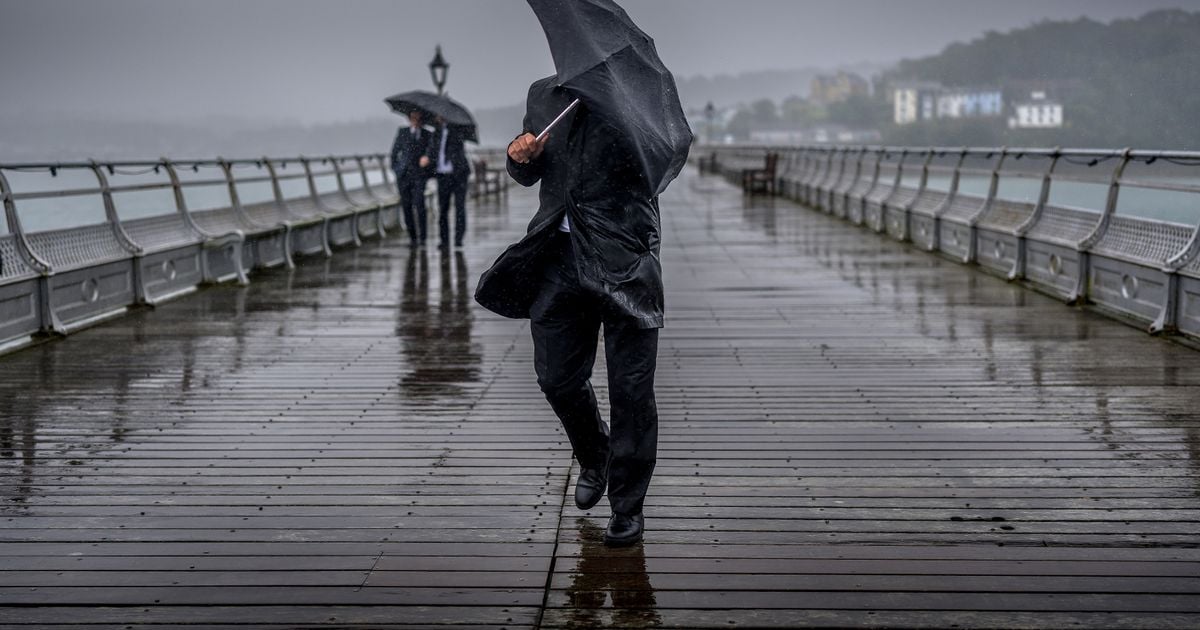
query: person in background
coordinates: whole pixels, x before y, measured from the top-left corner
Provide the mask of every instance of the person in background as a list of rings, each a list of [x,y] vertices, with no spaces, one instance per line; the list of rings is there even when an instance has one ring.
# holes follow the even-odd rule
[[[409,114],[409,126],[400,128],[395,138],[391,152],[391,165],[396,177],[406,227],[412,247],[425,246],[427,232],[427,213],[425,204],[424,191],[429,174],[422,162],[428,159],[423,157],[433,135],[422,126],[422,117],[420,112],[414,111]]]
[[[432,166],[435,173],[438,188],[440,248],[445,249],[449,248],[449,214],[452,197],[454,202],[455,214],[454,247],[462,247],[467,225],[465,200],[470,169],[469,161],[466,154],[463,135],[460,130],[447,124],[440,115],[436,120],[436,130],[431,135],[429,144],[420,163],[424,167]]]

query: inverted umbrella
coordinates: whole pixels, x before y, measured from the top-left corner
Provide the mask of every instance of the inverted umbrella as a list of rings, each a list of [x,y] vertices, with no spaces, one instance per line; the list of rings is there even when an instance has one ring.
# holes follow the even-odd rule
[[[407,115],[413,111],[419,111],[426,117],[430,119],[439,116],[446,120],[448,125],[461,129],[465,140],[478,143],[476,122],[466,107],[451,98],[420,90],[397,94],[385,99],[390,108],[398,114]]]
[[[618,130],[648,185],[650,197],[661,194],[684,166],[693,137],[683,112],[673,76],[658,56],[653,40],[636,26],[623,9],[611,0],[527,0],[545,31],[557,73],[557,83],[586,104],[588,110]]]

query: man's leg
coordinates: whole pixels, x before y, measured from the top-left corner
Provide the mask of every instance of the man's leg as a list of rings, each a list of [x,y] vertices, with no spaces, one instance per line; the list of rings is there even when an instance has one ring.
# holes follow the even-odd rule
[[[407,178],[398,181],[398,185],[404,222],[412,245],[415,246],[419,243],[417,228],[415,223],[411,182]]]
[[[453,189],[455,204],[455,245],[461,247],[463,243],[467,227],[466,199],[468,184],[468,177],[455,177],[456,183]]]
[[[425,198],[426,178],[423,176],[418,176],[412,180],[411,186],[412,188],[411,193],[419,227],[419,242],[425,245],[427,234],[427,212]]]
[[[450,242],[449,230],[450,231],[449,221],[450,203],[454,185],[453,177],[441,174],[436,176],[437,184],[437,193],[439,209],[439,232],[440,246],[444,248],[449,246]]]
[[[590,379],[595,357],[600,321],[594,306],[587,304],[578,288],[574,262],[570,257],[570,248],[569,244],[557,247],[548,257],[541,290],[531,308],[531,329],[535,352],[535,369],[540,387],[563,425],[581,467],[594,470],[603,469],[608,458],[608,431],[601,417]],[[561,243],[569,238],[564,234],[554,237]]]
[[[658,418],[654,390],[659,329],[641,329],[629,318],[605,318],[604,336],[610,394],[611,420],[609,483],[609,499],[614,513],[628,515],[640,514],[656,461]]]

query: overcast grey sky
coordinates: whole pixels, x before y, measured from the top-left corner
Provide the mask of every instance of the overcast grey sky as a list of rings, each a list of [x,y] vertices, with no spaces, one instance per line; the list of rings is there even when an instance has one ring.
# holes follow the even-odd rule
[[[357,120],[386,113],[381,98],[396,91],[430,88],[427,64],[437,43],[442,43],[450,68],[448,92],[473,108],[508,105],[522,100],[529,81],[553,72],[543,33],[523,0],[0,0],[0,115],[73,115],[130,120],[194,120],[206,117],[272,118],[309,123]],[[1200,0],[623,0],[622,5],[657,42],[661,55],[678,77],[773,68],[826,67],[863,61],[884,62],[937,52],[950,42],[969,39],[988,30],[1008,30],[1046,18],[1061,19],[1085,15],[1106,21],[1164,7],[1200,8]]]

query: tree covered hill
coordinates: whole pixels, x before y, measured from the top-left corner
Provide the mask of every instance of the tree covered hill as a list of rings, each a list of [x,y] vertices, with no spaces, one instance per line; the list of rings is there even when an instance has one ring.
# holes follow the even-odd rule
[[[975,41],[952,44],[936,56],[902,61],[884,75],[886,83],[907,80],[937,81],[949,86],[999,86],[1010,100],[1027,98],[1030,89],[1044,87],[1062,102],[1067,123],[1063,129],[1008,131],[1001,120],[988,125],[979,121],[935,121],[891,129],[887,134],[890,141],[909,143],[969,143],[1048,144],[1200,149],[1200,22],[1200,12],[1164,10],[1147,13],[1140,18],[1117,20],[1107,24],[1083,18],[1074,21],[1046,22],[1005,33],[990,32]]]

